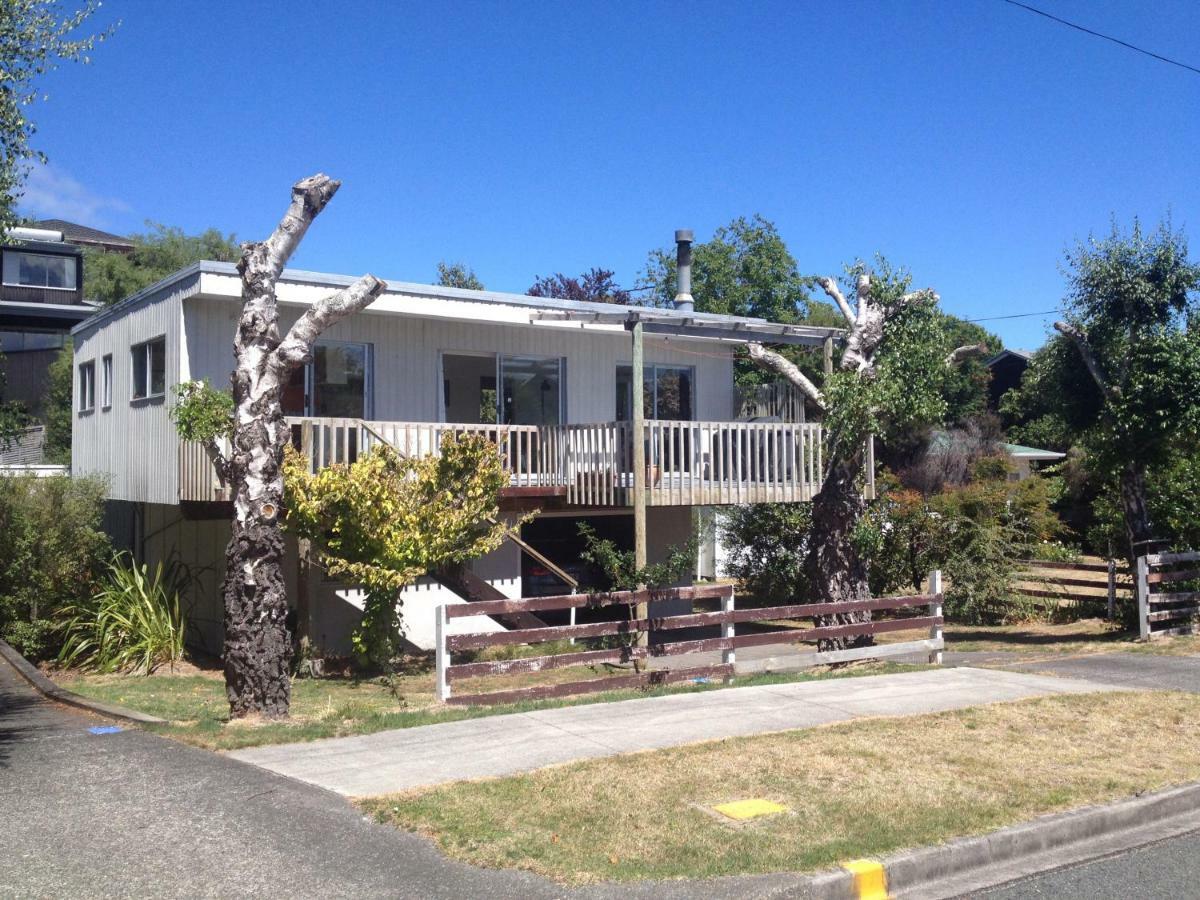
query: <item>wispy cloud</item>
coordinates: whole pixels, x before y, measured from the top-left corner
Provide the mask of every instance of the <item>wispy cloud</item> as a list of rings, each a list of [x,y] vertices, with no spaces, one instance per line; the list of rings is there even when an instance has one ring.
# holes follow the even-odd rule
[[[111,215],[130,211],[130,206],[118,198],[103,196],[93,191],[71,176],[52,165],[37,165],[30,171],[18,208],[24,214],[34,218],[59,218],[95,227],[108,227],[111,223]]]

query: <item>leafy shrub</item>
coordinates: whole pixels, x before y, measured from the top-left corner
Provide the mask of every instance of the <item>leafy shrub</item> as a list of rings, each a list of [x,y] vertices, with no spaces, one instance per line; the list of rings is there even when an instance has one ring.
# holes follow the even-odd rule
[[[635,565],[635,553],[631,550],[622,550],[611,540],[599,537],[587,522],[579,522],[578,527],[579,534],[585,539],[586,547],[580,554],[581,559],[597,567],[603,574],[608,584],[597,586],[590,586],[590,590],[634,590],[639,583],[651,588],[669,587],[681,581],[690,579],[695,571],[699,537],[695,534],[682,544],[670,547],[664,561],[649,564],[639,571]]]
[[[808,595],[808,583],[804,570],[811,519],[811,506],[807,504],[755,504],[736,507],[723,511],[719,528],[722,541],[728,554],[725,564],[725,574],[739,582],[738,606],[767,606],[783,604]]]
[[[87,478],[18,476],[0,479],[0,636],[31,660],[51,658],[58,652],[60,637],[54,622],[58,610],[92,594],[111,552],[108,539],[101,529],[104,487],[101,480]]]
[[[148,674],[163,665],[172,665],[182,660],[184,652],[185,619],[180,607],[180,597],[189,579],[181,565],[158,563],[151,577],[148,564],[137,565],[126,554],[120,554],[109,564],[107,579],[91,598],[63,609],[65,640],[59,656],[60,663],[103,672],[117,671]]]

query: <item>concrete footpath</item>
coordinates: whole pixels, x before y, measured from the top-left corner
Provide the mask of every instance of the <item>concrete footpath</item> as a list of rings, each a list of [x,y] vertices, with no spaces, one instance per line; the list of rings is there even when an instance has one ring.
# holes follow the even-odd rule
[[[371,796],[453,781],[510,774],[568,762],[732,737],[797,729],[865,717],[921,714],[1048,695],[1113,690],[1112,686],[1089,681],[996,670],[967,667],[718,690],[501,715],[351,737],[245,749],[228,756],[348,796]]]

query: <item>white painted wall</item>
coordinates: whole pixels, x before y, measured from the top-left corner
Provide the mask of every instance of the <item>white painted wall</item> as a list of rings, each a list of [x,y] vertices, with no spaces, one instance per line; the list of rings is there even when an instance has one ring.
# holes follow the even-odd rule
[[[74,337],[75,368],[73,378],[72,472],[78,474],[100,474],[109,478],[109,496],[114,499],[170,504],[178,503],[178,439],[168,416],[168,407],[183,370],[180,356],[181,298],[196,288],[190,281],[162,292],[157,300]],[[131,346],[161,336],[166,338],[166,395],[162,398],[131,401],[132,383]],[[96,408],[93,412],[79,413],[79,365],[94,360],[96,375]],[[113,402],[110,409],[102,408],[103,383],[102,356],[113,354]]]
[[[374,419],[401,421],[440,421],[441,352],[478,352],[566,358],[566,421],[578,423],[613,421],[616,411],[616,366],[631,362],[631,339],[624,331],[584,332],[577,326],[483,323],[366,310],[335,325],[324,335],[325,339],[370,343],[374,349]],[[691,366],[696,369],[696,419],[724,421],[732,418],[734,406],[732,351],[713,342],[646,336],[645,362]],[[187,368],[192,378],[208,378],[215,386],[227,385],[232,362],[232,337],[239,308],[226,300],[196,297],[184,303],[184,338]],[[290,327],[302,310],[286,306],[280,313],[281,328]],[[414,298],[412,304],[424,306],[426,301]]]

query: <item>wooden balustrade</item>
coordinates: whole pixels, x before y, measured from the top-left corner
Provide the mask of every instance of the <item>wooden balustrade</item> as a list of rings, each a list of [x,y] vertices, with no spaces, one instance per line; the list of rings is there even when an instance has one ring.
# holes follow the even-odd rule
[[[633,501],[633,426],[630,421],[546,426],[372,421],[349,418],[287,418],[295,444],[309,459],[312,472],[333,464],[348,463],[382,441],[406,455],[421,456],[438,452],[448,434],[479,434],[496,443],[514,488],[564,488],[569,506],[631,506]],[[732,504],[809,501],[819,489],[824,465],[821,425],[812,423],[714,422],[647,420],[644,425],[647,501],[650,506]],[[179,453],[181,500],[227,500],[201,446],[184,442]],[[867,483],[868,496],[873,496],[873,480]]]

